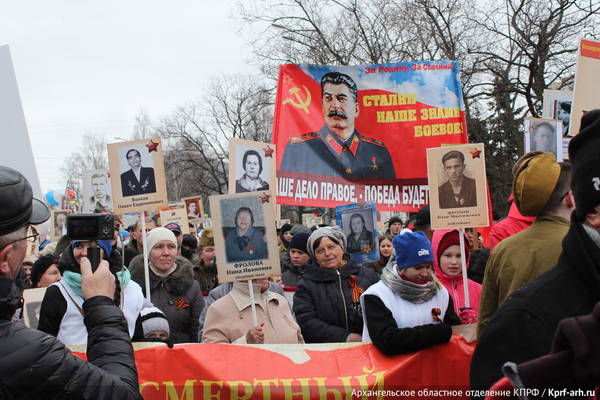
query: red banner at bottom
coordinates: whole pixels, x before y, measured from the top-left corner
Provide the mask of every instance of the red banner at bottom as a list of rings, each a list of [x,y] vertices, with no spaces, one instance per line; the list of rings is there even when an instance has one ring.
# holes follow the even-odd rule
[[[444,345],[436,345],[416,353],[394,356],[385,356],[371,344],[260,345],[248,346],[213,344],[194,344],[176,345],[171,349],[164,345],[136,350],[135,355],[139,378],[140,391],[145,399],[369,399],[386,399],[393,398],[426,399],[440,398],[469,399],[469,368],[475,342],[468,343],[461,336],[453,335],[451,342]]]

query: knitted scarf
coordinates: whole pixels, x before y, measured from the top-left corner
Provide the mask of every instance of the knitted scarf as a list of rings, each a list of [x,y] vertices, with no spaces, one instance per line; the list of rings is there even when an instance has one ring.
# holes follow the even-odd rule
[[[82,277],[80,273],[72,272],[74,271],[65,270],[63,273],[63,278],[65,281],[74,292],[80,296],[83,297],[81,286]],[[122,280],[122,288],[125,288],[131,279],[131,275],[128,269],[125,269],[123,275],[123,279],[121,279],[122,272],[120,271],[117,272],[117,277],[120,283]]]
[[[402,298],[414,304],[421,304],[431,299],[437,293],[438,289],[435,280],[435,278],[424,284],[418,284],[402,279],[396,271],[396,265],[395,264],[389,264],[383,269],[381,279],[385,284]]]

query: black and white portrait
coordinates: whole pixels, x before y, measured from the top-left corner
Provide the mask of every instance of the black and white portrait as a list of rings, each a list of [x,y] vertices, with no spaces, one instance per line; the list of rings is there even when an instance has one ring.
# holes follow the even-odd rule
[[[237,168],[239,177],[236,181],[236,193],[246,192],[261,191],[269,190],[268,175],[269,168],[265,168],[264,164],[268,163],[258,151],[254,149],[250,149],[243,152],[241,163],[242,170],[240,172],[239,163]],[[261,178],[266,175],[266,179]]]
[[[152,154],[148,154],[147,148],[143,145],[141,146],[131,147],[119,149],[119,155],[123,154],[123,157],[120,157],[120,167],[121,171],[126,171],[121,173],[121,185],[123,197],[156,193],[156,187],[154,170],[153,165]],[[145,148],[146,154],[142,155]]]

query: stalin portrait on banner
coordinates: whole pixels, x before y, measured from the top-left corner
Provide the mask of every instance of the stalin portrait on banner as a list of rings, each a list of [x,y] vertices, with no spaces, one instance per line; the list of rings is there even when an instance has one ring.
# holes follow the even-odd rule
[[[358,90],[354,81],[347,75],[337,72],[331,72],[324,75],[321,80],[321,87],[322,109],[324,116],[325,124],[319,131],[292,138],[286,145],[279,170],[303,173],[317,174],[350,179],[357,178],[368,178],[395,179],[396,175],[390,154],[384,143],[378,140],[361,135],[355,128],[355,119],[359,116]]]

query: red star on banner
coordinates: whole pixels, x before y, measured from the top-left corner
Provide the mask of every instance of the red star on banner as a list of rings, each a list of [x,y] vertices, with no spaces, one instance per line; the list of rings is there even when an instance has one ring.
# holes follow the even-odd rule
[[[473,150],[471,150],[472,159],[479,158],[480,158],[480,155],[481,151],[477,150],[479,149],[473,148]]]
[[[149,144],[146,144],[146,147],[148,147],[148,152],[156,151],[157,152],[158,143],[154,143],[151,139]]]
[[[261,199],[262,204],[271,202],[269,200],[271,196],[266,194],[267,193],[263,193],[259,198]]]
[[[289,85],[292,81],[292,80],[289,75],[285,74],[283,79],[285,83],[285,84]]]
[[[271,150],[269,145],[265,148],[263,148],[263,149],[265,153],[265,157],[271,157],[272,159],[272,155],[274,151],[272,148]]]

